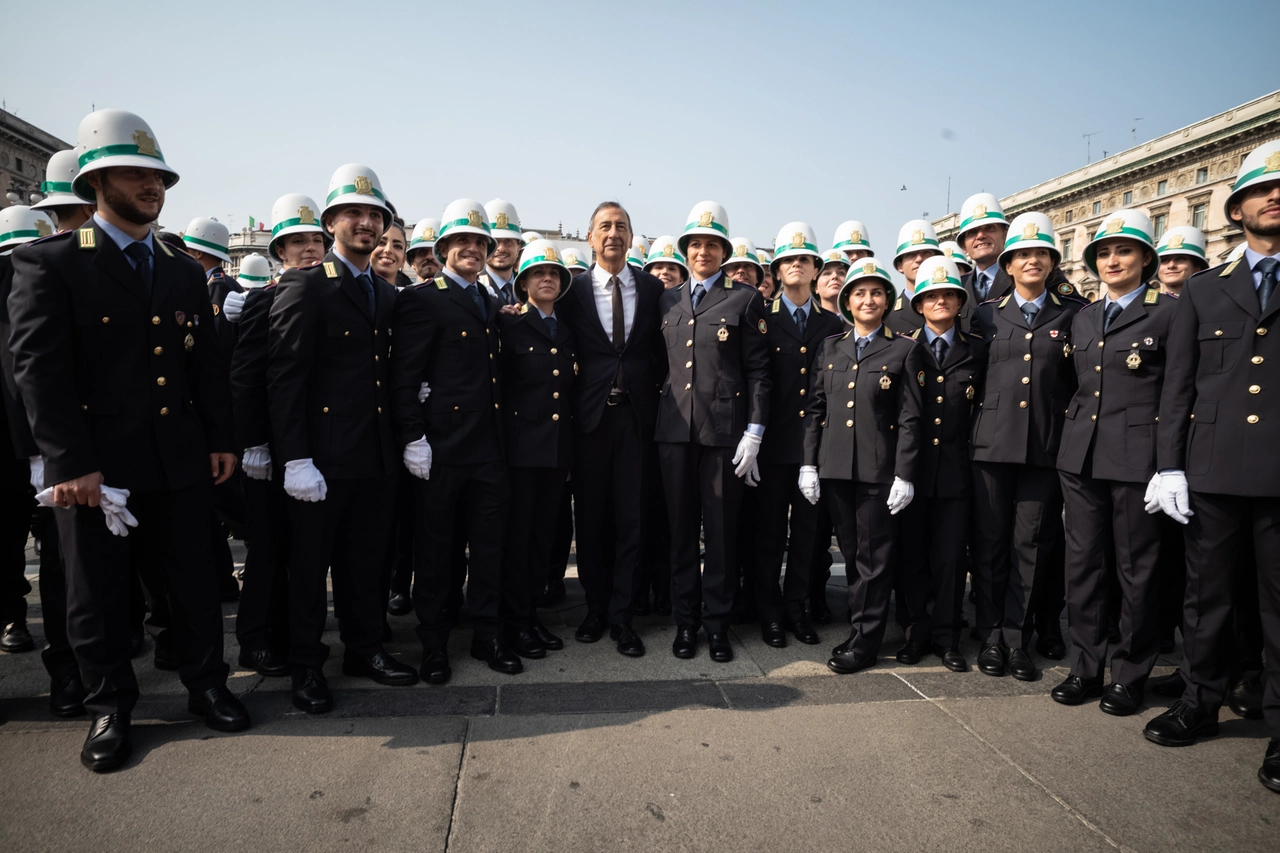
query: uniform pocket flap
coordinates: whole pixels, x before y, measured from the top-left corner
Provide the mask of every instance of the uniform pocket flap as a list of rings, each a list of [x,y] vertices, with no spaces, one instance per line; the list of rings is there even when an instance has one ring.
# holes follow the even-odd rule
[[[1131,406],[1126,409],[1127,424],[1131,426],[1142,425],[1150,425],[1156,423],[1158,412],[1157,406]]]
[[[715,394],[717,398],[732,398],[740,396],[741,388],[741,384],[737,382],[720,380],[715,383]]]
[[[1244,327],[1243,323],[1233,322],[1201,323],[1198,332],[1198,339],[1203,341],[1224,338],[1241,338]]]
[[[987,391],[981,404],[984,409],[993,409],[998,408],[998,404],[1000,395],[999,391]]]
[[[1215,401],[1197,400],[1193,408],[1191,418],[1196,421],[1202,423],[1216,423],[1217,405]]]

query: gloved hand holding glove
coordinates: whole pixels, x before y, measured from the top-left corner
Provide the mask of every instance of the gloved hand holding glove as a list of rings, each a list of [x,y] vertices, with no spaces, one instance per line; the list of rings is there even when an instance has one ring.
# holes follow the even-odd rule
[[[138,526],[137,518],[127,509],[127,500],[131,492],[126,489],[119,489],[101,485],[99,489],[99,507],[103,511],[106,524],[112,534],[123,537],[128,535],[128,528]],[[53,495],[54,488],[51,486],[40,491],[35,497],[39,506],[54,507]]]
[[[284,488],[287,494],[297,500],[309,502],[323,501],[327,495],[327,485],[323,476],[314,465],[311,458],[287,461],[284,482]]]
[[[1182,524],[1188,524],[1190,516],[1194,514],[1190,507],[1189,490],[1185,472],[1174,470],[1159,474],[1159,489],[1158,500],[1160,509],[1176,521]]]
[[[403,457],[405,466],[414,476],[424,480],[429,480],[432,459],[432,450],[424,435],[423,437],[408,443],[405,447]]]

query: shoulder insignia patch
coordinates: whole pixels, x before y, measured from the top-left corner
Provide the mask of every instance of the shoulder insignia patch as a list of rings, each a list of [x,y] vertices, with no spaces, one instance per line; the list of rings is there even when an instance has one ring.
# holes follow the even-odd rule
[[[1143,302],[1146,305],[1150,305],[1157,304],[1159,297],[1159,291],[1153,288],[1148,288],[1147,292],[1144,297]]]
[[[899,296],[895,304],[894,310],[902,310],[903,306],[903,297]]]
[[[775,314],[780,313],[781,307],[781,298],[776,300],[775,299],[771,308],[771,313]]]
[[[220,315],[221,311],[220,307],[216,303],[211,305],[214,316]]]
[[[918,383],[921,387],[925,387],[925,371],[922,370],[918,372],[917,379]]]
[[[1012,298],[1012,294],[1009,294],[999,301],[998,307],[1002,309],[1005,307]]]
[[[1222,272],[1221,272],[1219,277],[1228,277],[1236,268],[1240,263],[1239,258],[1226,266]]]
[[[894,333],[889,327],[885,326],[883,328],[884,337],[887,339],[894,339]]]
[[[819,314],[824,313],[817,301],[811,300],[811,304],[813,312]]]
[[[734,281],[726,276],[723,277],[724,287],[725,290],[732,290],[734,286]]]
[[[444,291],[448,290],[448,284],[443,276],[437,276],[434,280],[436,286],[438,290]]]
[[[159,245],[160,249],[169,257],[174,257],[172,251],[164,240],[156,240],[152,241]]]
[[[525,302],[521,307],[519,313],[523,315],[527,314],[529,310],[529,303]]]
[[[1064,282],[1058,286],[1058,292],[1064,295],[1070,295],[1074,293],[1074,289],[1071,284]]]
[[[1061,303],[1058,299],[1056,294],[1050,293],[1049,295],[1055,305],[1061,305]]]
[[[80,249],[96,249],[96,235],[93,227],[84,227],[77,230]]]
[[[762,335],[767,334],[767,323],[762,317],[758,322],[757,326],[758,330]]]
[[[340,277],[336,267],[335,262],[324,262],[323,266],[327,277],[335,279]]]

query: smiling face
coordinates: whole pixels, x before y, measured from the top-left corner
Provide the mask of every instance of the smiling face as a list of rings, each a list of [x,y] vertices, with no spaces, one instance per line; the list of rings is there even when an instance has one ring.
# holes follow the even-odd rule
[[[848,294],[846,308],[854,319],[856,329],[860,335],[872,331],[879,326],[888,307],[888,295],[884,283],[876,279],[864,279],[856,282]]]
[[[359,204],[341,205],[325,215],[325,227],[334,238],[335,242],[345,255],[352,260],[371,254],[381,238],[385,229],[382,209],[373,205]]]
[[[753,264],[749,263],[738,263],[725,267],[725,274],[734,281],[738,283],[756,287],[759,285],[761,272],[759,268]]]
[[[587,238],[600,266],[618,272],[626,262],[626,256],[632,242],[632,235],[629,217],[625,210],[620,207],[604,207],[595,212]]]
[[[521,240],[502,238],[496,241],[497,247],[488,260],[488,265],[495,271],[502,274],[504,278],[509,276],[510,271],[514,268],[522,248]]]
[[[1100,280],[1112,291],[1128,292],[1142,283],[1142,274],[1144,266],[1150,260],[1151,250],[1130,238],[1111,238],[1102,241],[1096,246],[1095,263]]]
[[[444,238],[445,247],[443,253],[446,259],[446,266],[461,277],[471,281],[484,269],[489,242],[483,234],[462,233]]]
[[[707,280],[720,269],[727,254],[726,242],[720,238],[696,233],[687,240],[686,249],[686,256],[689,262],[692,273],[701,281]]]
[[[773,298],[776,288],[776,283],[771,273],[766,269],[758,289],[765,300],[769,300]]]
[[[675,263],[667,262],[658,262],[651,265],[648,271],[662,282],[665,290],[676,287],[683,283],[685,276],[684,269]]]
[[[372,261],[375,272],[388,281],[393,283],[404,264],[406,240],[404,232],[399,226],[394,224],[384,233],[372,255]]]
[[[282,265],[286,270],[318,263],[323,259],[325,252],[325,243],[323,235],[317,232],[296,232],[280,238],[276,245],[276,250],[282,259]]]
[[[917,297],[914,303],[927,322],[934,326],[949,327],[961,310],[961,299],[959,291],[947,289],[926,292]]]
[[[958,241],[965,252],[979,267],[984,269],[994,263],[1003,249],[1008,229],[1007,225],[999,223],[987,223],[962,234]]]
[[[1047,248],[1034,247],[1016,250],[1010,257],[1006,269],[1016,285],[1020,285],[1033,290],[1042,289],[1053,267],[1052,255]]]
[[[901,256],[895,263],[896,269],[904,275],[910,285],[914,287],[917,271],[921,263],[928,258],[940,254],[936,249],[926,249],[907,253]]]
[[[1157,277],[1162,286],[1176,293],[1194,273],[1206,268],[1206,264],[1188,255],[1169,255],[1161,258]]]
[[[158,170],[129,166],[107,168],[92,172],[85,179],[95,190],[98,208],[108,208],[122,219],[135,225],[145,225],[158,219],[165,200],[165,188],[162,173]]]

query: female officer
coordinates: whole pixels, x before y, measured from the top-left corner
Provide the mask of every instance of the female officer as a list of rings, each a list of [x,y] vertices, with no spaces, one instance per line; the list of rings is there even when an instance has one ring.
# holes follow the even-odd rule
[[[504,423],[511,495],[501,577],[502,607],[508,645],[522,657],[544,658],[547,649],[563,649],[563,641],[546,629],[536,617],[535,600],[544,590],[562,495],[567,483],[572,456],[571,394],[577,370],[574,339],[570,327],[556,316],[555,304],[568,290],[572,277],[552,242],[541,239],[530,242],[523,250],[514,281],[514,290],[522,306],[517,314],[501,314],[498,320],[502,343],[499,363],[506,400]]]
[[[806,419],[804,459],[799,478],[800,491],[813,504],[826,491],[837,538],[849,575],[850,637],[834,649],[828,668],[843,675],[873,666],[884,634],[892,581],[896,525],[891,518],[911,503],[918,450],[921,392],[915,378],[922,367],[923,350],[913,339],[895,334],[882,324],[895,295],[889,272],[870,257],[852,265],[838,299],[840,310],[853,328],[842,336],[825,340],[812,375]]]

